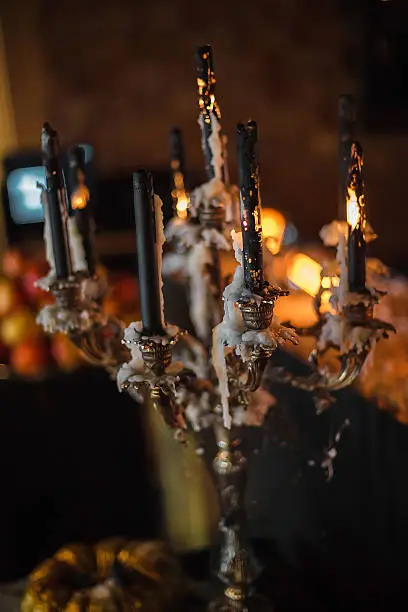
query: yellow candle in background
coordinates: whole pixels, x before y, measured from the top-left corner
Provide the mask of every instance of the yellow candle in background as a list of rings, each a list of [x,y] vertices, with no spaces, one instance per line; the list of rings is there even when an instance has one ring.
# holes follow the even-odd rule
[[[278,254],[280,250],[286,225],[285,217],[277,210],[270,208],[262,208],[261,217],[263,240],[266,247],[272,255]]]
[[[321,283],[321,278],[322,266],[316,261],[307,255],[302,253],[297,253],[288,261],[287,277],[289,282],[309,295],[313,297],[316,296],[320,289]]]
[[[166,534],[173,548],[178,552],[208,547],[214,540],[219,517],[219,506],[217,493],[209,473],[202,459],[196,453],[196,447],[193,434],[189,436],[186,444],[182,444],[174,439],[174,432],[167,427],[158,412],[150,405],[146,411],[147,415],[147,423],[157,471],[162,488],[162,500]]]

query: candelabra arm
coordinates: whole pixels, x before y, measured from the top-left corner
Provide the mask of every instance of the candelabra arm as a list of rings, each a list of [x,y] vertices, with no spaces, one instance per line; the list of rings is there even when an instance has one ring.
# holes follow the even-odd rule
[[[320,390],[329,391],[337,391],[345,388],[351,385],[358,376],[364,364],[368,351],[358,353],[351,351],[340,357],[340,368],[336,373],[330,374],[319,371],[314,371],[308,376],[296,376],[280,367],[273,368],[272,377],[274,381],[290,385],[290,386],[311,392],[315,392]],[[315,348],[310,355],[309,360],[314,363],[315,367],[318,367],[317,362],[318,353]]]
[[[69,334],[70,339],[73,343],[81,352],[87,361],[92,365],[102,367],[112,375],[115,375],[118,367],[129,359],[129,352],[122,342],[124,323],[115,318],[109,317],[103,322],[84,331],[73,332]]]
[[[239,376],[238,381],[238,387],[240,391],[248,393],[256,391],[260,385],[268,360],[271,356],[274,349],[268,346],[258,345],[252,348],[249,359],[241,364],[241,371],[244,370],[244,373]]]
[[[395,328],[388,323],[373,318],[373,306],[379,299],[375,292],[363,296],[351,296],[350,303],[346,305],[341,313],[320,319],[324,322],[317,336],[317,345],[309,355],[309,361],[313,367],[313,372],[308,376],[296,376],[280,367],[272,368],[272,380],[306,391],[314,393],[316,407],[319,412],[325,409],[334,401],[330,394],[352,385],[360,373],[368,356],[374,345],[381,337],[387,337],[390,332],[395,332]],[[331,373],[321,364],[321,360],[330,348],[338,350],[339,368],[335,373]]]

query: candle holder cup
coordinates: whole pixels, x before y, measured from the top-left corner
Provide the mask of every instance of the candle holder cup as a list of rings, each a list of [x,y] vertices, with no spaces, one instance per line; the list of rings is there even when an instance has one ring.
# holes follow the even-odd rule
[[[187,387],[191,388],[191,382],[195,377],[195,373],[180,362],[173,362],[173,350],[179,341],[181,336],[186,335],[176,328],[169,327],[160,335],[150,336],[142,332],[135,332],[134,337],[130,339],[123,339],[122,343],[127,346],[132,354],[135,350],[140,356],[140,362],[136,371],[120,384],[121,389],[127,391],[133,399],[139,401],[148,400],[161,415],[164,421],[171,429],[175,430],[175,437],[184,442],[187,426],[184,414],[185,407],[179,398],[186,397],[184,392]]]
[[[123,328],[122,322],[112,317],[107,317],[102,311],[98,302],[88,298],[84,284],[89,282],[89,277],[83,273],[79,273],[67,279],[50,279],[47,288],[41,280],[41,287],[52,294],[55,300],[54,304],[45,306],[40,312],[36,320],[48,334],[62,333],[68,335],[71,340],[81,351],[83,355],[89,363],[105,368],[111,375],[115,375],[118,364],[126,360],[127,356],[121,343]]]

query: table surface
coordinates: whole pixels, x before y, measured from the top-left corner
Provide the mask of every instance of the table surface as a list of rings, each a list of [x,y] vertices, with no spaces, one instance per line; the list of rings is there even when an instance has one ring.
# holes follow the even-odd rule
[[[249,469],[247,503],[250,531],[267,568],[261,585],[283,610],[321,610],[331,608],[333,601],[355,610],[391,610],[407,605],[405,557],[408,543],[408,499],[406,481],[408,462],[408,429],[351,391],[341,392],[331,411],[317,417],[310,399],[304,392],[274,386],[278,402],[262,428],[247,428],[244,443]],[[0,381],[0,464],[2,468],[2,503],[0,507],[0,581],[11,582],[26,576],[34,566],[64,544],[75,541],[92,542],[122,533],[130,538],[160,537],[160,498],[156,482],[149,466],[140,413],[131,399],[118,394],[115,384],[101,371],[87,369],[71,377],[64,377],[35,385]],[[352,422],[341,440],[333,479],[327,484],[323,470],[308,465],[312,457],[317,465],[324,446],[346,417]],[[208,578],[208,553],[189,557],[186,568],[202,580]],[[303,368],[289,356],[282,353],[275,356],[276,363]]]

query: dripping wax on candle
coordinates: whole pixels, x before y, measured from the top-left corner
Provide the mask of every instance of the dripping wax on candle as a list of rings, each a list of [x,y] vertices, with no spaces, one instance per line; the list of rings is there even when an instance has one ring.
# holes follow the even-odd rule
[[[350,156],[350,166],[348,179],[347,196],[347,220],[349,229],[348,238],[348,285],[350,293],[365,293],[366,289],[366,243],[364,234],[366,222],[365,203],[365,189],[363,177],[363,152],[360,144],[356,142],[352,144]]]
[[[69,225],[71,249],[74,271],[82,271],[87,272],[92,277],[95,273],[96,263],[94,253],[94,224],[89,204],[90,198],[90,194],[85,182],[85,152],[83,147],[75,146],[70,149],[68,156],[69,170],[69,182],[71,205],[71,213]]]
[[[156,247],[157,267],[157,271],[159,283],[159,296],[160,300],[161,322],[163,328],[165,327],[164,306],[163,286],[162,267],[162,262],[163,248],[166,241],[164,231],[163,208],[163,204],[161,198],[156,194],[154,194],[154,207],[155,225]]]
[[[246,288],[253,294],[262,294],[265,284],[263,270],[262,229],[261,222],[261,208],[259,188],[259,169],[257,151],[257,125],[255,121],[250,121],[246,124],[237,124],[237,143],[239,184],[241,203],[241,225],[243,241],[243,262]]]
[[[154,198],[152,176],[144,170],[133,173],[133,186],[136,232],[139,279],[141,311],[144,332],[151,336],[163,334],[163,326],[164,322],[161,269],[161,249],[165,239],[163,229],[161,202],[159,198]]]
[[[220,110],[215,97],[215,87],[216,81],[214,71],[212,49],[210,45],[198,47],[196,55],[198,97],[199,111],[200,109],[199,124],[201,129],[202,139],[202,147],[204,155],[208,181],[214,178],[225,179],[223,169],[223,144],[221,139]]]

